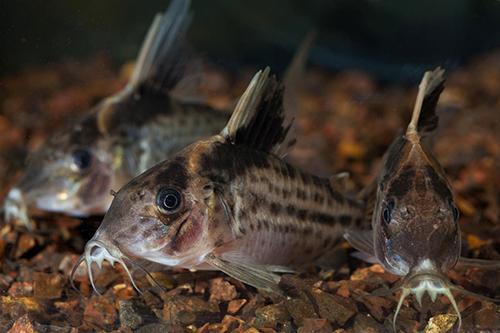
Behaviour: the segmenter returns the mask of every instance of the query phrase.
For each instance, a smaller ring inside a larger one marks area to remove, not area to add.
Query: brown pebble
[[[84,311],[84,321],[95,327],[106,330],[112,329],[117,319],[117,314],[113,303],[112,303],[106,298],[102,296],[93,296],[87,304]]]
[[[441,314],[430,318],[428,323],[425,328],[424,333],[445,333],[450,331],[457,321],[458,317],[453,314]]]
[[[26,314],[16,320],[8,332],[9,333],[35,333],[42,332],[36,328],[34,323],[30,320],[29,316]]]
[[[8,314],[10,318],[14,319],[22,316],[27,313],[41,313],[43,310],[42,306],[35,298],[31,297],[18,297],[4,296],[0,296],[0,314]]]
[[[20,258],[20,257],[31,249],[36,246],[36,240],[34,236],[29,234],[22,234],[19,238],[18,244],[16,249],[15,256],[16,258]]]
[[[10,287],[8,290],[8,295],[12,296],[13,297],[19,297],[24,296],[28,297],[33,296],[33,284],[30,282],[14,282]]]
[[[302,325],[304,320],[307,318],[316,318],[318,317],[312,304],[302,299],[291,299],[285,301],[285,305],[292,318],[296,325]]]
[[[245,299],[234,299],[236,300],[232,300],[228,303],[227,312],[231,314],[236,314],[248,301]]]
[[[366,306],[370,314],[379,322],[383,322],[389,309],[393,308],[394,302],[388,299],[382,297],[376,296],[366,295],[361,298],[361,302]]]
[[[191,324],[198,320],[198,315],[216,314],[220,313],[217,304],[205,301],[199,297],[189,296],[175,296],[163,296],[164,302],[164,306],[161,313],[162,319],[166,324],[177,324],[182,322],[184,324]],[[208,315],[206,322],[213,322]]]
[[[330,324],[327,319],[311,318],[308,318],[304,319],[303,324],[298,328],[297,332],[300,333],[328,333],[332,332],[332,328]]]
[[[356,315],[354,322],[354,328],[353,326],[354,333],[375,333],[382,332],[384,331],[384,327],[375,320],[375,319],[368,315],[361,313],[360,313]]]
[[[64,279],[60,274],[56,274],[38,273],[38,272],[34,274],[34,297],[41,299],[53,299],[60,298],[62,293],[62,288],[64,284]]]
[[[231,301],[237,297],[237,292],[235,286],[231,284],[227,281],[222,278],[216,278],[209,281],[209,286],[210,296],[209,300],[218,302],[223,301]]]
[[[480,330],[487,330],[500,331],[500,314],[497,307],[492,303],[483,303],[483,308],[474,314],[475,329]]]
[[[260,328],[268,327],[269,328],[278,328],[279,325],[290,320],[291,317],[286,307],[283,303],[278,304],[273,304],[265,306],[260,308],[255,311],[256,318],[255,321],[255,325]]]
[[[313,296],[319,311],[320,316],[329,320],[332,322],[335,322],[342,326],[352,317],[357,313],[357,308],[355,304],[351,299],[343,298],[339,296],[330,294],[322,291],[318,289],[313,291],[312,296]]]

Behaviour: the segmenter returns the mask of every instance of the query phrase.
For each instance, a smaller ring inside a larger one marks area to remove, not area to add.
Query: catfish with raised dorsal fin
[[[28,158],[26,172],[20,181],[8,194],[4,207],[6,220],[17,219],[30,228],[28,209],[34,207],[42,210],[60,212],[80,217],[97,214],[104,214],[111,202],[110,189],[117,190],[133,177],[200,138],[216,134],[229,118],[226,113],[218,112],[204,105],[184,102],[174,97],[172,93],[183,80],[187,68],[185,34],[191,20],[189,0],[173,0],[165,13],[156,16],[143,43],[133,74],[123,90],[104,100],[94,108],[90,114],[71,126],[56,133],[37,151]]]
[[[465,290],[451,283],[445,274],[458,263],[480,267],[499,268],[499,263],[494,261],[460,258],[461,241],[458,221],[459,212],[455,204],[452,190],[443,170],[426,145],[425,140],[438,126],[436,107],[439,97],[444,88],[444,71],[438,68],[431,72],[426,72],[422,80],[410,123],[405,134],[396,138],[386,153],[382,170],[378,178],[377,186],[370,187],[364,194],[369,202],[369,192],[376,193],[376,200],[372,216],[372,224],[373,232],[364,233],[352,230],[346,233],[346,239],[357,249],[362,252],[361,256],[368,261],[381,263],[387,271],[405,278],[391,291],[403,290],[395,314],[393,324],[396,331],[396,319],[405,298],[410,294],[414,294],[419,304],[426,291],[434,302],[439,294],[448,297],[459,319],[459,328],[461,324],[461,316],[451,290],[456,290],[466,294],[492,301],[494,300]]]
[[[103,260],[122,263],[128,272],[127,264],[132,266],[140,260],[147,260],[173,267],[220,270],[233,277],[252,286],[278,292],[279,273],[312,263],[330,251],[341,238],[346,228],[353,227],[362,222],[363,204],[341,194],[329,181],[303,172],[280,159],[294,140],[289,134],[293,122],[283,109],[283,87],[269,76],[269,69],[257,73],[240,99],[228,123],[219,134],[192,144],[170,159],[159,164],[132,180],[117,193],[102,223],[93,237],[85,246],[85,251],[75,268],[85,261],[93,287],[92,264],[101,267]]]
[[[156,16],[148,32],[138,57],[135,69],[129,82],[123,90],[99,103],[89,115],[73,125],[56,133],[40,149],[29,157],[25,174],[19,183],[11,189],[4,204],[5,220],[17,220],[27,227],[32,227],[28,214],[29,207],[49,211],[60,212],[79,217],[104,214],[111,203],[113,190],[117,190],[132,178],[157,163],[171,156],[176,152],[198,139],[218,133],[228,119],[227,113],[214,110],[206,105],[183,101],[178,98],[179,87],[185,88],[185,82],[193,82],[186,69],[191,63],[186,60],[187,48],[184,38],[191,19],[189,11],[190,0],[173,0],[165,14]],[[301,44],[288,69],[287,81],[296,81],[285,97],[290,109],[296,108],[292,100],[299,89],[300,77],[314,36],[310,33]]]

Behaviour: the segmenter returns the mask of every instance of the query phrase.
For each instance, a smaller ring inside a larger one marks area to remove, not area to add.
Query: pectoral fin
[[[496,270],[500,269],[500,260],[477,259],[471,258],[470,258],[460,257],[458,262],[457,265],[458,267],[473,268]]]
[[[370,263],[380,263],[375,256],[374,248],[373,244],[372,231],[361,231],[349,230],[345,232],[344,237],[349,243],[354,248],[360,252],[354,252],[353,256]]]
[[[334,189],[337,189],[344,192],[347,191],[347,187],[348,181],[350,176],[348,172],[341,172],[334,175],[329,178],[330,184]]]
[[[277,286],[280,280],[280,276],[271,272],[266,266],[247,264],[248,263],[242,264],[229,261],[218,257],[213,254],[210,254],[205,258],[207,263],[234,278],[256,288],[281,293],[281,289]]]

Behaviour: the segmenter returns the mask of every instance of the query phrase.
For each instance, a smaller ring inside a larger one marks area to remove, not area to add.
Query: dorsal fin
[[[186,64],[185,57],[182,56],[186,48],[184,40],[187,29],[191,21],[191,16],[189,12],[190,0],[172,0],[168,8],[165,13],[156,15],[149,29],[140,51],[134,71],[128,84],[132,89],[142,91],[144,90],[159,93],[166,93],[172,90],[183,77]]]
[[[119,119],[132,119],[139,116],[145,119],[145,114],[137,115],[139,110],[135,107],[129,108],[118,106],[125,98],[132,96],[134,101],[147,100],[143,95],[156,96],[162,98],[174,89],[182,80],[188,64],[185,55],[187,46],[184,40],[185,34],[191,20],[189,12],[190,0],[172,0],[165,13],[156,15],[149,29],[138,56],[134,71],[126,87],[121,91],[103,101],[98,108],[97,121],[99,129],[102,133],[108,133],[120,123]],[[158,110],[149,107],[153,114]]]
[[[436,108],[439,97],[444,88],[444,84],[445,80],[444,75],[444,70],[439,67],[432,71],[427,71],[424,76],[419,86],[419,90],[413,112],[411,121],[407,129],[406,136],[410,138],[416,135],[421,138],[427,135],[437,128],[439,119],[436,113]]]
[[[288,134],[294,119],[287,120],[285,114],[283,104],[283,89],[282,85],[278,83],[274,77],[269,77],[270,69],[267,68],[260,71],[254,76],[246,90],[239,100],[226,127],[222,130],[221,135],[234,145],[241,145],[280,156],[284,155],[289,147],[294,144],[294,139],[290,138]]]
[[[288,119],[294,118],[298,116],[300,105],[299,101],[300,93],[304,85],[305,69],[309,54],[316,37],[316,30],[311,30],[302,40],[287,69],[283,78],[284,90],[283,103],[286,113]],[[296,137],[296,127],[292,127],[290,135]]]

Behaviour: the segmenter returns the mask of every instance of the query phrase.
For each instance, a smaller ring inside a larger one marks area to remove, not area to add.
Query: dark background
[[[189,37],[197,50],[213,61],[229,69],[235,69],[246,64],[261,66],[269,64],[277,70],[283,69],[303,36],[314,27],[320,34],[311,55],[311,62],[334,69],[355,68],[369,71],[382,80],[413,82],[418,79],[424,69],[438,65],[451,69],[477,55],[500,46],[500,1],[492,0],[387,1],[381,0],[258,0],[250,1],[216,0],[207,1],[193,0],[194,17]],[[134,58],[146,31],[155,13],[167,7],[169,0],[93,0],[79,1],[43,0],[0,0],[0,74],[11,73],[28,66],[59,62],[69,58],[83,60],[98,53],[110,55],[117,63]]]

